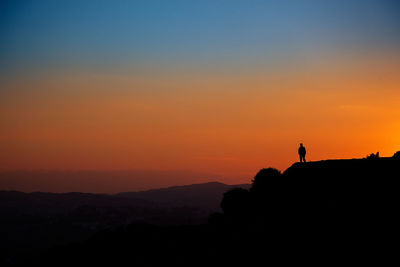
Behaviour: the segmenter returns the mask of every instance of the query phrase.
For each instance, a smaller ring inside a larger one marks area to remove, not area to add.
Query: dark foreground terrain
[[[251,184],[241,185],[230,185],[214,182],[209,183],[180,186],[137,192],[129,192],[112,195],[103,194],[71,193],[58,194],[38,192],[34,193],[26,193],[14,191],[0,191],[0,266],[10,265],[23,259],[35,257],[52,247],[85,241],[95,233],[107,229],[114,229],[124,227],[132,223],[145,222],[160,226],[171,225],[182,225],[203,224],[207,223],[209,213],[221,211],[220,204],[224,192],[235,187],[249,188]]]
[[[208,223],[193,225],[158,225],[146,223],[136,223],[100,231],[85,241],[62,246],[56,246],[42,253],[19,259],[13,262],[15,265],[68,266],[79,264],[96,265],[100,264],[142,266],[157,266],[168,265],[177,266],[238,265],[247,266],[251,264],[263,265],[274,264],[284,265],[289,264],[326,265],[385,264],[389,262],[398,262],[397,255],[399,196],[400,160],[396,158],[373,158],[369,159],[335,160],[295,164],[283,173],[271,168],[261,170],[254,178],[251,188],[233,188],[224,193],[221,204],[222,212],[213,212],[208,219]]]

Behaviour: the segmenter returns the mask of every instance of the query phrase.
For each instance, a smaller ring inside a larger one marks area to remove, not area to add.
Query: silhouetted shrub
[[[379,154],[379,152],[375,153],[377,154],[371,153],[369,156],[368,154],[366,158],[369,159],[375,159],[380,157]]]
[[[241,188],[234,188],[224,193],[223,199],[221,203],[221,207],[225,215],[232,216],[240,216],[245,214],[248,212],[250,201],[250,195],[248,190]]]
[[[400,151],[397,151],[393,156],[393,158],[400,159]]]
[[[264,193],[266,192],[271,185],[271,184],[275,184],[276,181],[280,178],[281,174],[279,170],[272,168],[264,168],[259,171],[254,178],[252,182],[252,187],[250,188],[250,192],[255,194]]]

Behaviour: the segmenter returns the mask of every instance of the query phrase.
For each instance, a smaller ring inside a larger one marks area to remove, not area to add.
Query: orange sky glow
[[[400,61],[396,53],[367,58],[335,59],[302,66],[258,69],[256,71],[219,73],[203,71],[128,73],[120,74],[68,72],[19,78],[3,78],[0,82],[5,89],[0,101],[1,126],[0,143],[0,169],[5,170],[35,170],[39,169],[84,170],[186,170],[212,174],[223,182],[232,183],[248,182],[261,167],[275,167],[282,171],[298,160],[296,151],[299,143],[303,142],[308,150],[307,159],[312,161],[335,158],[360,158],[378,150],[382,156],[392,156],[400,147]],[[171,179],[170,184],[179,183]]]

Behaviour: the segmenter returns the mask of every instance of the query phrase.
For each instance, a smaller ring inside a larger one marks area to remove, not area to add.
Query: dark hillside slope
[[[380,158],[376,159],[361,159],[339,160],[330,160],[306,163],[296,163],[286,170],[283,174],[284,185],[290,194],[286,196],[299,204],[305,205],[309,208],[332,208],[355,213],[373,209],[375,212],[387,210],[397,207],[398,203],[399,188],[398,184],[400,177],[400,160],[392,158]]]
[[[56,245],[62,245],[86,240],[95,233],[107,229],[113,229],[125,226],[135,222],[145,222],[160,225],[202,224],[206,223],[210,213],[220,211],[220,204],[224,192],[235,187],[249,188],[251,184],[239,185],[230,185],[214,182],[210,183],[180,186],[137,192],[120,193],[115,195],[80,193],[48,193],[42,192],[26,193],[14,191],[0,191],[0,266],[3,266],[5,262],[23,257],[18,255],[27,255],[42,251]]]
[[[59,266],[70,266],[77,262],[92,265],[109,264],[115,266],[129,265],[140,266],[205,266],[209,265],[232,266],[247,266],[262,263],[266,265],[278,262],[282,265],[302,264],[319,266],[351,264],[387,265],[388,262],[398,261],[397,241],[399,201],[398,182],[400,171],[400,160],[392,158],[373,159],[333,160],[294,164],[282,174],[274,169],[263,169],[255,176],[250,190],[242,189],[232,189],[225,193],[221,205],[223,212],[211,215],[208,224],[184,226],[157,226],[145,224],[134,224],[111,231],[100,232],[85,242],[62,247],[56,247],[40,257],[38,261],[43,266],[51,266],[60,259],[64,259]]]

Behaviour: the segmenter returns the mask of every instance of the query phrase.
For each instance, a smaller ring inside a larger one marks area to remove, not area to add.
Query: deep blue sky
[[[205,0],[201,1],[101,1],[80,0],[62,1],[41,0],[31,1],[2,1],[0,5],[0,71],[24,68],[84,67],[117,68],[124,66],[140,66],[144,64],[223,64],[231,66],[237,64],[250,64],[269,59],[283,57],[294,57],[299,54],[325,53],[343,49],[360,49],[377,46],[398,46],[400,33],[400,3],[395,0],[349,0],[327,1],[308,0],[298,1],[256,1],[252,0],[240,1]]]

